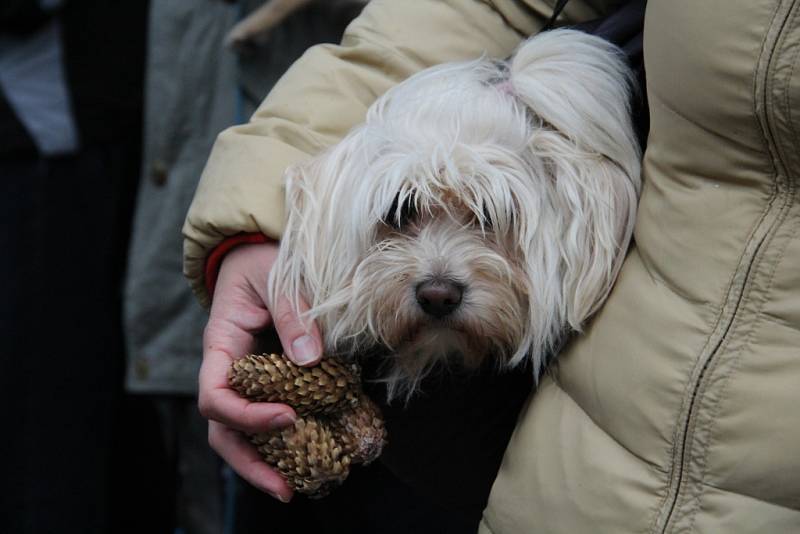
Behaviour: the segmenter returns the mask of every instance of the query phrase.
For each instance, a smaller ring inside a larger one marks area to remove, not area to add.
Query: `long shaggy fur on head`
[[[288,217],[279,258],[269,280],[272,299],[283,293],[296,302],[302,295],[312,307],[306,317],[318,321],[328,352],[355,353],[381,347],[391,352],[394,364],[388,376],[391,394],[409,394],[433,362],[459,355],[469,362],[491,356],[511,366],[530,358],[537,376],[545,357],[567,330],[578,331],[609,293],[630,240],[640,183],[640,155],[629,117],[630,74],[617,49],[604,40],[575,31],[559,30],[542,34],[524,43],[509,63],[486,59],[441,65],[423,71],[387,92],[368,111],[366,122],[320,156],[287,172],[286,194]],[[446,279],[463,288],[463,301],[451,315],[434,319],[424,314],[415,298],[415,287],[429,279]]]

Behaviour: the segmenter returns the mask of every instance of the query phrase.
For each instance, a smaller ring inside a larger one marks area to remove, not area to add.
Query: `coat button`
[[[134,374],[138,380],[144,381],[148,379],[150,374],[150,369],[147,361],[144,357],[139,357],[134,360]]]
[[[165,185],[167,181],[168,173],[168,169],[166,164],[163,161],[157,160],[152,164],[150,175],[151,179],[155,185],[160,187]]]

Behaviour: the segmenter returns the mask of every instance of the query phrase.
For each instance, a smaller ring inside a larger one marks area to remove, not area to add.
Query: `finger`
[[[218,285],[203,338],[203,358],[200,373],[200,394],[216,388],[227,387],[227,373],[233,360],[252,352],[256,345],[255,334],[271,324],[271,316],[259,297],[251,292],[248,287],[233,285],[226,287],[224,292],[219,289],[224,286]]]
[[[204,360],[200,370],[198,404],[201,414],[205,417],[221,423],[234,429],[249,433],[262,432],[287,426],[293,423],[296,418],[294,411],[288,406],[282,404],[255,402],[246,400],[228,386],[227,377],[229,366],[229,359],[209,357]]]
[[[258,454],[253,445],[249,443],[243,435],[218,423],[211,421],[209,425],[209,444],[242,478],[258,489],[285,503],[291,500],[293,493],[279,473],[271,469]]]
[[[248,284],[242,283],[238,285],[232,285],[221,290],[219,285],[212,303],[208,321],[204,336],[205,345],[215,345],[233,354],[239,354],[252,348],[255,335],[271,325],[271,315],[259,294]]]
[[[250,330],[248,325],[242,325],[241,319],[236,319],[237,312],[216,311],[212,310],[212,314],[206,327],[203,340],[203,358],[200,377],[200,389],[220,387],[227,385],[227,373],[233,361],[250,353],[255,347],[255,336]],[[269,314],[265,309],[259,319],[252,320],[251,324],[259,323],[263,324],[269,322]],[[228,317],[234,316],[233,321]]]
[[[262,432],[279,429],[293,424],[297,417],[294,411],[288,405],[273,403],[251,402],[244,399],[232,390],[224,388],[218,388],[202,395],[198,400],[200,413],[206,418],[223,424],[229,427],[243,432],[252,433]]]
[[[303,301],[299,302],[299,310],[295,310],[287,298],[282,297],[278,299],[276,307],[272,314],[275,326],[286,354],[295,364],[304,366],[317,364],[322,357],[322,348],[321,337],[316,324],[312,321],[302,321],[298,315],[298,311],[302,313],[308,310],[308,306]]]

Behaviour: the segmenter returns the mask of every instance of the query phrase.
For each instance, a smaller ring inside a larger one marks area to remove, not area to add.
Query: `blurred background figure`
[[[0,251],[0,388],[4,410],[4,429],[0,452],[3,487],[0,499],[0,531],[12,533],[170,532],[160,526],[168,512],[169,495],[160,495],[163,458],[154,411],[123,395],[124,350],[121,322],[121,286],[132,210],[139,172],[147,1],[135,0],[3,0],[0,4]]]
[[[239,533],[260,520],[270,499],[248,493],[207,447],[206,424],[197,413],[195,395],[205,311],[196,303],[181,273],[181,224],[215,136],[226,127],[246,120],[287,67],[313,43],[338,41],[345,26],[364,5],[359,0],[289,0],[225,2],[221,0],[4,0],[0,5],[0,270],[0,384],[6,424],[0,452],[3,487],[0,493],[0,533]]]
[[[175,499],[175,525],[187,534],[223,532],[223,491],[221,462],[207,445],[207,430],[196,409],[197,370],[206,313],[192,297],[182,274],[180,226],[211,146],[218,132],[233,123],[236,117],[236,54],[223,48],[223,40],[238,18],[239,6],[216,0],[151,0],[147,45],[142,171],[135,214],[124,294],[124,320],[127,354],[126,391],[142,395],[156,407],[169,465],[169,478]]]
[[[196,401],[197,377],[202,354],[202,334],[208,313],[199,306],[182,274],[181,226],[213,143],[220,130],[237,123],[246,122],[281,75],[309,46],[322,42],[338,42],[348,22],[359,13],[365,2],[357,0],[241,0],[235,3],[218,0],[152,0],[149,13],[142,164],[124,292],[124,320],[128,360],[125,383],[128,392],[154,403],[168,457],[170,483],[175,490],[175,528],[183,534],[261,531],[263,514],[274,515],[269,524],[276,529],[275,515],[282,516],[296,528],[300,519],[265,496],[255,494],[227,472],[207,444],[207,421],[199,416]]]

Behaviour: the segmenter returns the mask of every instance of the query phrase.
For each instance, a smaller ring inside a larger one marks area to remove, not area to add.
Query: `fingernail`
[[[268,492],[272,497],[276,499],[285,504],[288,503],[290,499],[287,498],[281,495],[276,493]]]
[[[311,337],[307,335],[305,335],[296,339],[292,344],[292,353],[295,362],[301,365],[309,363],[318,359],[319,355],[317,345]]]
[[[277,428],[281,428],[293,425],[296,419],[292,415],[284,413],[277,416],[272,419],[271,423],[273,427]]]

